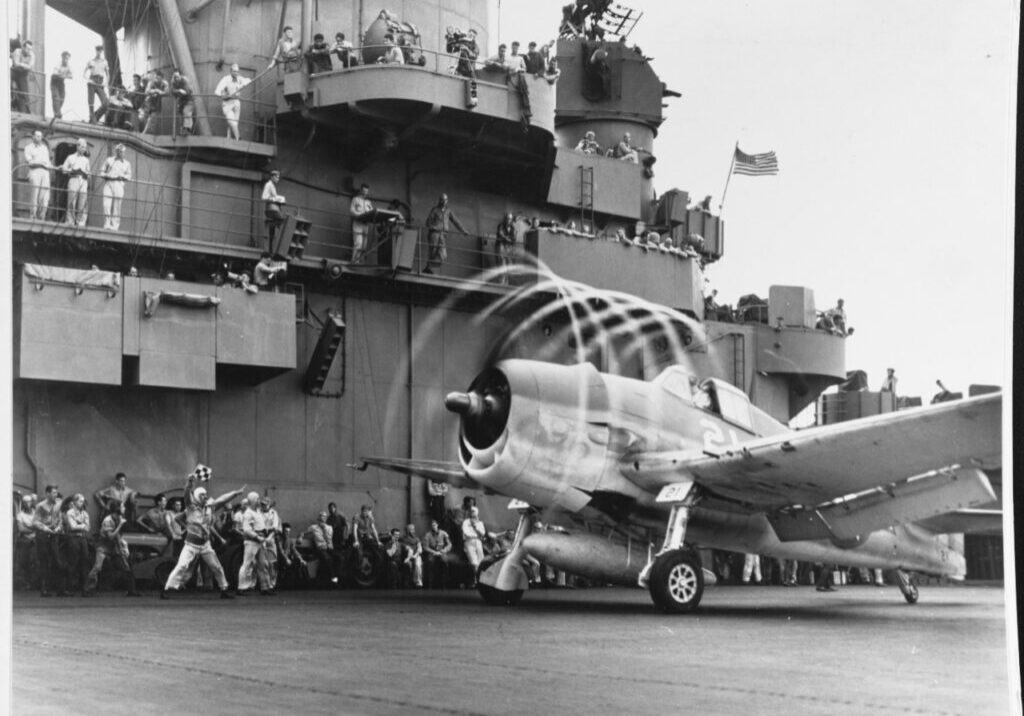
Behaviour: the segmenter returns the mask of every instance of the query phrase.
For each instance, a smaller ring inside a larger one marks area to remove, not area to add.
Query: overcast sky
[[[767,297],[770,284],[812,287],[819,308],[827,308],[843,296],[855,334],[847,342],[847,367],[867,370],[872,388],[877,390],[888,366],[896,367],[901,394],[931,396],[938,377],[952,390],[966,390],[969,383],[1007,383],[1012,259],[1012,187],[1017,2],[932,0],[789,0],[766,2],[731,0],[633,0],[644,14],[630,39],[650,57],[663,82],[684,96],[667,100],[666,119],[655,144],[657,192],[676,187],[720,203],[735,142],[748,154],[776,150],[781,173],[774,177],[732,177],[725,202],[726,256],[706,272],[712,286],[730,304],[747,292]],[[549,0],[503,0],[491,19],[502,40],[545,41],[556,36],[562,3]],[[95,38],[75,34],[81,48],[73,63],[78,73]],[[50,13],[50,31],[68,38]],[[499,39],[494,29],[488,52],[493,52]]]
[[[725,202],[726,256],[706,271],[712,285],[728,303],[749,292],[766,297],[771,284],[812,287],[819,308],[827,308],[842,296],[856,334],[847,341],[847,367],[867,370],[871,389],[878,389],[889,366],[896,368],[901,394],[932,396],[938,377],[954,392],[974,383],[1006,383],[1012,261],[1013,91],[1015,87],[1017,2],[935,0],[791,0],[767,2],[732,0],[623,0],[645,13],[629,39],[643,49],[664,83],[684,96],[667,100],[666,118],[655,144],[657,192],[679,187],[700,198],[709,193],[719,205],[736,140],[746,153],[776,151],[781,172],[776,177],[732,177]],[[501,40],[544,41],[555,36],[562,4],[547,0],[501,0]]]

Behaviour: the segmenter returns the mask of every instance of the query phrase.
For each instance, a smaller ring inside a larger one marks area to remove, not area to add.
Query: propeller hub
[[[452,392],[447,394],[444,400],[446,409],[460,416],[464,436],[476,449],[482,449],[493,445],[500,438],[507,424],[509,413],[510,391],[507,379],[499,370],[491,369],[481,373],[466,392]]]
[[[471,394],[456,391],[448,394],[444,400],[444,405],[448,411],[461,415],[466,415],[473,409],[473,400]]]

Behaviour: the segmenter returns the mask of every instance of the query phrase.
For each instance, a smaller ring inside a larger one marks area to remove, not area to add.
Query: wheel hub
[[[697,591],[698,584],[696,572],[689,564],[682,563],[674,566],[669,573],[668,584],[668,589],[669,593],[674,600],[681,603],[687,603],[694,597]]]

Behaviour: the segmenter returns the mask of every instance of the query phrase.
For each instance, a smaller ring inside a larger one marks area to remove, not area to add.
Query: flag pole
[[[730,179],[734,169],[736,152],[738,149],[738,139],[735,145],[733,154],[731,155],[730,164],[724,189],[721,201],[719,205],[719,218],[722,217],[724,210],[724,204]]]

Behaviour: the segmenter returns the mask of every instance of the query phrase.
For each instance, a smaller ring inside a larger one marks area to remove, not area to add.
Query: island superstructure
[[[249,485],[276,498],[284,518],[310,516],[333,500],[349,515],[371,500],[383,525],[426,520],[427,494],[423,479],[346,467],[367,453],[451,461],[457,448],[457,421],[442,407],[443,395],[463,388],[500,345],[507,356],[541,355],[553,362],[591,361],[603,371],[647,379],[682,359],[699,375],[730,381],[773,417],[787,421],[846,376],[844,334],[822,329],[811,288],[764,284],[750,289],[768,296],[737,311],[705,313],[704,269],[725,256],[725,224],[709,207],[677,187],[656,191],[656,174],[682,158],[657,154],[664,104],[683,101],[660,81],[650,60],[628,41],[629,22],[614,23],[604,34],[564,32],[548,52],[560,71],[523,76],[529,106],[507,70],[484,65],[502,39],[489,36],[493,3],[416,0],[379,7],[351,1],[22,0],[22,35],[36,42],[37,71],[30,76],[29,111],[12,114],[14,296],[14,475],[17,488],[39,494],[52,481],[89,493],[123,470],[137,490],[151,494],[175,487],[198,462],[214,467],[217,479]],[[150,132],[49,117],[48,68],[42,67],[46,5],[101,35],[113,79],[179,70],[194,86],[194,129],[186,135],[171,96],[154,112]],[[84,138],[89,153],[88,214],[84,226],[66,224],[69,176],[53,171],[50,205],[43,219],[32,215],[24,148],[39,129],[60,167]],[[330,71],[310,74],[306,60],[273,62],[279,36],[288,25],[302,48],[344,32],[358,62],[347,67],[334,54]],[[118,229],[104,228],[102,166],[121,144],[130,167]],[[445,261],[429,274],[428,214],[442,192],[466,230],[448,230]],[[240,92],[239,139],[231,138],[216,87],[235,64],[250,84]],[[288,270],[274,290],[247,290],[232,279],[252,269],[265,251]],[[352,200],[366,183],[373,206],[365,255],[354,252]],[[474,29],[480,52],[473,79],[459,73],[456,39]],[[279,170],[284,222],[268,222],[263,191],[271,169]],[[655,321],[642,305],[610,310],[618,293],[678,310],[681,320]],[[496,227],[510,213],[517,229],[510,272],[502,270]],[[603,150],[629,139],[636,160],[576,149],[589,132]],[[403,41],[409,63],[377,63],[389,34]],[[480,500],[489,525],[512,521],[498,497]],[[563,303],[551,275],[595,289]]]

